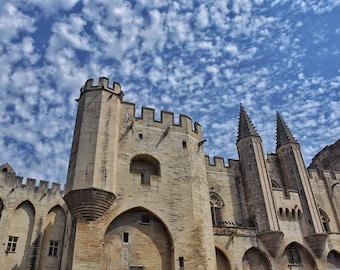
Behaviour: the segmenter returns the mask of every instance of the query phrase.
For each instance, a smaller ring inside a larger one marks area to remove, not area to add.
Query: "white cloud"
[[[198,10],[197,19],[197,23],[196,23],[198,27],[202,29],[206,28],[209,24],[209,14],[207,8],[206,9],[205,5],[201,4]]]
[[[1,92],[0,125],[4,132],[0,136],[2,151],[1,161],[11,163],[20,174],[64,181],[76,110],[74,99],[78,97],[80,88],[88,78],[107,77],[120,83],[125,93],[124,101],[136,102],[137,110],[143,106],[186,114],[203,126],[204,137],[209,141],[204,147],[207,154],[237,158],[235,143],[239,104],[243,103],[262,137],[266,151],[275,151],[275,110],[280,112],[299,141],[307,162],[325,144],[332,143],[339,135],[339,67],[329,61],[325,64],[321,59],[334,59],[338,54],[333,48],[337,42],[339,29],[328,21],[340,2],[334,1],[296,1],[293,5],[288,1],[277,1],[273,2],[240,0],[231,2],[223,1],[207,1],[198,4],[193,1],[141,1],[109,0],[44,2],[36,0],[28,3],[7,1],[0,8],[0,76]],[[314,36],[310,35],[306,15],[318,21]],[[327,40],[330,48],[316,50],[317,46]],[[313,38],[317,43],[309,42]]]

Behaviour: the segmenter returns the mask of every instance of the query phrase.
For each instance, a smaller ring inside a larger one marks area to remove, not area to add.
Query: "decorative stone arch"
[[[147,209],[140,207],[136,207],[125,211],[116,217],[107,228],[103,238],[102,250],[101,255],[102,265],[111,270],[130,269],[134,267],[144,267],[147,269],[175,269],[175,262],[173,252],[173,241],[168,229],[162,220],[156,215]],[[135,268],[138,269],[143,269],[145,268]]]
[[[8,232],[8,236],[6,250],[7,255],[4,260],[1,264],[4,269],[26,269],[31,262],[31,249],[32,245],[31,241],[35,219],[35,209],[33,205],[30,201],[26,200],[18,204],[14,212]]]
[[[285,265],[292,267],[303,267],[303,269],[317,270],[317,266],[313,257],[310,253],[307,248],[306,248],[301,244],[297,242],[292,242],[286,246],[282,255],[283,262],[281,262]]]
[[[264,252],[260,249],[256,247],[252,247],[246,251],[242,259],[242,269],[245,270],[271,270],[272,268],[270,261],[266,253]]]
[[[39,269],[43,270],[47,270],[60,269],[64,237],[66,222],[66,213],[60,205],[56,205],[50,209],[47,214],[45,220],[43,227],[43,236],[41,252],[40,251]]]
[[[329,225],[330,219],[326,212],[323,209],[319,208],[320,215],[322,220],[323,227],[325,231],[326,232],[330,232],[330,228]]]
[[[231,270],[231,266],[230,261],[225,253],[219,248],[215,246],[216,257],[217,269],[218,270]]]
[[[150,185],[150,177],[151,175],[155,175],[159,176],[161,175],[160,164],[158,160],[152,156],[147,154],[140,154],[133,157],[130,162],[130,173],[137,173],[141,175],[141,184]]]
[[[224,206],[225,205],[223,200],[219,194],[215,192],[214,188],[212,186],[209,193],[210,199],[210,204],[212,220],[213,226],[220,226],[223,224],[222,209]]]
[[[340,269],[340,252],[336,250],[332,250],[328,253],[327,258],[327,269]]]

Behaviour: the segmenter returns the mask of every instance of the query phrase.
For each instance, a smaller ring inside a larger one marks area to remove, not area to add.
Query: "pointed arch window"
[[[301,265],[301,260],[299,252],[297,248],[295,247],[290,247],[288,248],[287,248],[286,252],[288,259],[288,264],[291,265]]]
[[[212,222],[213,226],[219,226],[223,225],[222,210],[222,209],[224,206],[223,200],[222,199],[216,192],[212,191],[210,193],[210,204],[211,210]]]
[[[327,214],[324,210],[320,208],[321,209],[319,209],[322,221],[323,227],[325,232],[330,232],[329,224],[330,220]]]

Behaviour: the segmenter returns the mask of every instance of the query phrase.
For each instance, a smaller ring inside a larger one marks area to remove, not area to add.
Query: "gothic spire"
[[[256,136],[260,137],[252,123],[242,104],[240,104],[240,110],[238,128],[238,133],[237,142],[238,142],[243,138],[250,136]]]
[[[277,125],[276,130],[277,144],[276,149],[277,149],[281,146],[288,143],[298,143],[296,139],[294,137],[284,121],[278,112],[277,113]]]

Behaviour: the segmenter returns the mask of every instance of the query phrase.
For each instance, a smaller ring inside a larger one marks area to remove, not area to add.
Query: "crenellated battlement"
[[[125,114],[123,115],[124,121],[134,121],[149,125],[150,126],[159,127],[165,129],[169,127],[173,127],[175,131],[189,134],[189,132],[196,137],[202,138],[202,132],[201,125],[196,122],[193,123],[191,118],[185,115],[180,114],[179,119],[179,124],[176,124],[174,120],[174,113],[166,111],[161,111],[160,116],[160,120],[157,120],[155,116],[155,109],[152,108],[142,107],[141,111],[141,115],[139,118],[136,114],[135,104],[127,102],[122,102],[124,112]],[[76,101],[79,101],[84,94],[89,91],[104,90],[116,95],[119,96],[120,100],[122,101],[124,94],[119,83],[113,81],[112,87],[109,86],[109,79],[105,77],[100,77],[96,86],[94,83],[94,79],[88,79],[85,84],[80,90],[80,98]]]
[[[224,157],[214,156],[212,162],[211,161],[210,156],[206,155],[205,158],[205,162],[207,171],[225,172],[237,171],[239,171],[239,162],[238,160],[228,159],[228,163],[226,166]]]
[[[139,118],[136,114],[135,104],[126,102],[122,102],[123,106],[124,106],[123,111],[125,114],[122,115],[122,120],[126,122],[132,122],[141,123],[142,125],[149,126],[157,127],[162,129],[166,129],[169,127],[173,128],[174,131],[194,135],[195,137],[202,138],[202,130],[201,125],[197,122],[192,123],[192,119],[186,115],[180,114],[179,118],[179,122],[180,123],[176,124],[174,118],[174,112],[162,111],[160,113],[160,120],[157,120],[155,113],[155,109],[146,107],[141,107],[141,115]]]
[[[55,182],[51,182],[44,180],[40,180],[38,185],[37,180],[32,178],[25,178],[21,176],[18,176],[14,174],[6,172],[0,172],[0,184],[3,188],[7,188],[11,191],[9,192],[13,192],[17,189],[20,189],[34,192],[35,193],[44,194],[48,195],[49,194],[53,194],[60,193],[62,196],[63,192],[62,185],[59,183]]]
[[[310,178],[318,180],[324,180],[324,179],[332,181],[340,181],[340,172],[338,171],[324,170],[312,169],[308,168],[307,170]]]
[[[108,91],[114,94],[118,95],[121,100],[123,99],[124,94],[119,83],[115,82],[114,81],[111,88],[109,85],[109,79],[105,77],[100,77],[97,85],[94,85],[94,79],[88,79],[83,87],[81,87],[80,92],[80,98],[85,92],[89,91],[102,90]]]

